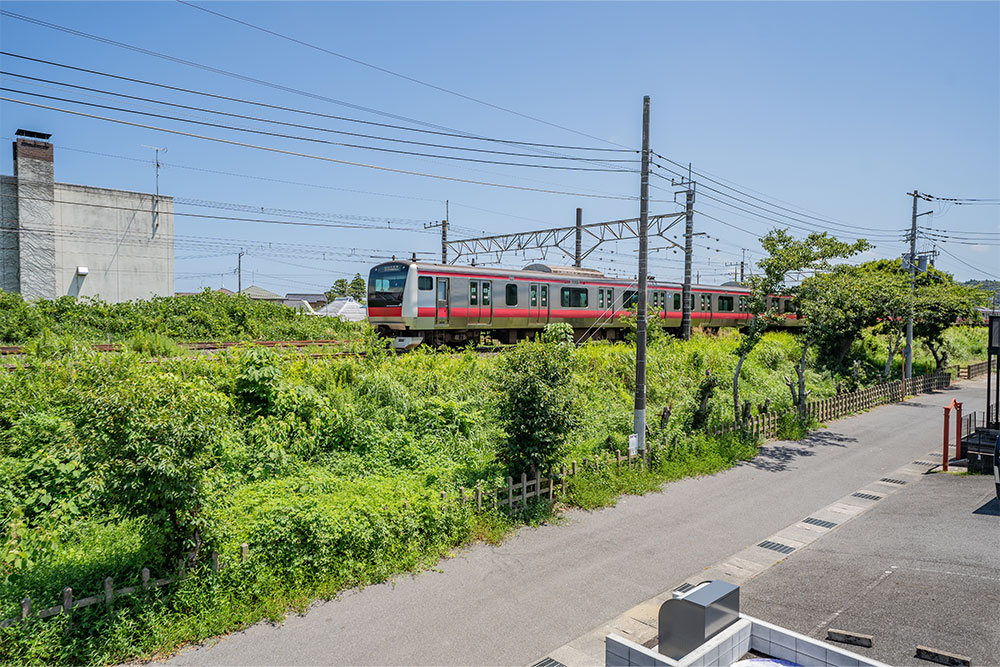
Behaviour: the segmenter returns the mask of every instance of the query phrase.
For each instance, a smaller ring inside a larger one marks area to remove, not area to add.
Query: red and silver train
[[[434,345],[459,344],[491,337],[505,344],[530,337],[550,323],[566,323],[572,326],[578,341],[584,338],[622,340],[625,329],[620,317],[629,313],[639,299],[634,281],[607,277],[593,269],[532,264],[522,270],[448,265],[413,261],[393,261],[377,265],[370,270],[368,289],[368,319],[383,335],[395,338],[398,347],[409,347],[423,342]],[[750,290],[737,284],[718,286],[692,285],[692,326],[729,327],[742,326],[750,317],[746,310]],[[661,317],[667,326],[680,327],[682,287],[679,283],[650,281],[648,295],[649,317]],[[774,296],[771,307],[783,314],[781,326],[793,327],[801,324],[794,314],[790,297]]]

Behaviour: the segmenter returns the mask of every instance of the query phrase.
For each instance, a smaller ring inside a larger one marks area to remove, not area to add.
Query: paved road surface
[[[854,651],[892,665],[929,665],[914,657],[917,644],[970,657],[972,665],[1000,665],[1000,518],[992,475],[960,476],[937,473],[886,497],[871,509],[740,587],[743,612],[823,640],[829,627],[873,635],[873,648],[847,647]]]
[[[663,492],[624,499],[615,507],[591,513],[574,511],[567,514],[568,524],[523,530],[500,547],[477,545],[438,565],[439,570],[348,593],[331,602],[316,604],[304,616],[292,616],[280,625],[262,623],[210,645],[184,650],[170,660],[176,665],[524,665],[748,545],[763,538],[907,462],[922,457],[941,440],[942,406],[954,398],[964,402],[965,411],[984,408],[984,382],[967,382],[950,389],[835,422],[801,443],[776,442],[766,447],[756,459],[714,476],[671,483]]]

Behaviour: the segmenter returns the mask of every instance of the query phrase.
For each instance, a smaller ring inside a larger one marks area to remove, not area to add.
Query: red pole
[[[949,448],[949,422],[951,406],[946,406],[944,409],[944,419],[943,442],[943,452],[942,469],[944,472],[948,472]]]
[[[956,413],[956,459],[962,459],[962,403],[956,401],[955,405]]]
[[[905,382],[905,378],[901,380],[901,396],[900,401],[905,401],[906,395]]]

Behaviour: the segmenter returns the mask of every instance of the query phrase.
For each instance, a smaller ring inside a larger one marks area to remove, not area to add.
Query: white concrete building
[[[174,227],[172,198],[143,193],[60,183],[54,181],[54,152],[48,134],[19,130],[14,145],[14,176],[0,176],[0,289],[21,294],[28,299],[53,299],[64,295],[97,297],[110,303],[174,293]]]

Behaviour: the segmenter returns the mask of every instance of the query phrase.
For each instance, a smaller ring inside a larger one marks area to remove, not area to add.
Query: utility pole
[[[237,269],[238,277],[238,293],[242,293],[242,257],[245,253],[245,251],[241,249],[238,254],[238,265]]]
[[[690,181],[690,163],[687,185],[685,208],[685,245],[684,278],[682,289],[682,304],[681,335],[684,340],[689,340],[691,336],[691,279],[693,255],[693,220],[695,196],[694,184]]]
[[[647,318],[648,225],[649,146],[650,97],[644,95],[643,102],[641,172],[640,199],[638,289],[637,329],[636,336],[636,376],[634,406],[634,431],[637,443],[637,449],[640,454],[645,452],[646,370]],[[580,210],[578,218],[583,214]],[[576,228],[580,229],[580,221]]]
[[[155,194],[153,204],[153,209],[152,224],[154,234],[158,227],[158,219],[159,191],[159,175],[161,164],[159,161],[159,156],[160,152],[166,153],[168,149],[165,147],[158,147],[146,145],[141,146],[154,151],[155,177]]]
[[[740,263],[740,275],[739,282],[743,283],[745,279],[745,263],[746,249],[742,247],[742,257]]]
[[[582,208],[576,208],[575,253],[575,259],[574,266],[578,268],[582,266]]]
[[[913,344],[913,330],[914,310],[913,299],[915,295],[915,274],[917,270],[916,242],[917,232],[917,218],[934,212],[928,211],[917,214],[917,204],[920,194],[916,189],[911,193],[906,193],[913,197],[912,209],[911,228],[909,237],[910,249],[908,258],[911,294],[911,300],[906,329],[906,345],[904,353],[904,378],[912,378]]]
[[[428,223],[424,225],[425,229],[429,228],[440,227],[442,231],[441,240],[441,264],[447,264],[447,256],[448,240],[447,235],[449,219],[449,201],[446,199],[446,215],[445,219],[439,222]]]

